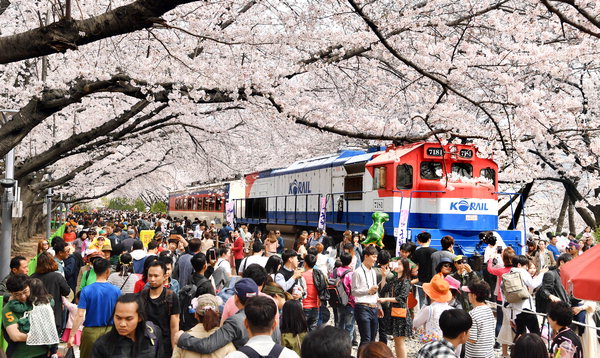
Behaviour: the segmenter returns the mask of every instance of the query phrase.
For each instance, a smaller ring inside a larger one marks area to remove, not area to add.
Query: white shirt
[[[529,290],[531,292],[542,283],[543,275],[536,276],[536,279],[532,278],[528,271],[522,268],[513,267],[510,272],[519,272],[524,284]],[[509,304],[509,307],[518,310],[528,309],[535,312],[535,297],[531,297],[520,302],[514,303]],[[522,312],[515,312],[515,315],[520,313]]]
[[[249,339],[245,345],[255,350],[259,355],[263,356],[267,356],[275,344],[271,337],[266,335],[259,335],[253,337]],[[281,358],[300,358],[294,351],[284,347],[283,350],[279,356]],[[240,351],[236,351],[228,354],[225,358],[247,358],[248,356]]]
[[[229,261],[219,258],[215,266],[215,270],[220,267],[221,267],[225,270],[226,274],[227,272],[230,276],[232,272],[231,270],[231,266],[229,262]]]
[[[264,268],[266,265],[268,258],[268,257],[254,255],[246,257],[242,260],[240,264],[239,273],[237,274],[241,274],[245,269],[247,267],[252,264],[258,264]]]
[[[355,272],[352,277],[351,290],[357,304],[361,303],[366,304],[377,304],[378,296],[377,290],[374,294],[368,294],[368,290],[373,286],[379,285],[376,278],[376,272],[372,268],[368,269],[363,263]]]

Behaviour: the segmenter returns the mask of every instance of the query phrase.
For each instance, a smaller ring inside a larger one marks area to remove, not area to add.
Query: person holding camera
[[[473,282],[480,280],[480,278],[467,262],[467,257],[461,255],[457,255],[453,262],[455,270],[450,276],[460,282],[460,286],[467,286]],[[462,308],[469,312],[473,308],[470,302],[466,293],[460,291],[459,296],[457,297],[461,304]]]

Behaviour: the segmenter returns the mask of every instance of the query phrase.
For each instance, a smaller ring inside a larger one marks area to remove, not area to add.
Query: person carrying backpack
[[[516,335],[517,337],[526,332],[526,328],[532,333],[540,335],[540,327],[535,312],[535,302],[531,294],[534,289],[541,285],[542,281],[543,275],[538,275],[534,280],[527,270],[529,263],[529,259],[523,255],[518,255],[511,260],[513,266],[509,273],[502,275],[502,282],[501,284],[502,294],[506,302],[509,302],[509,306],[513,311],[514,321],[516,325]],[[520,284],[517,272],[520,277]]]
[[[277,325],[275,318],[277,308],[273,300],[267,297],[260,296],[256,296],[248,299],[244,307],[246,318],[245,325],[248,331],[249,340],[235,352],[228,354],[225,358],[299,358],[297,353],[274,342],[271,336]]]
[[[350,266],[352,261],[352,254],[345,252],[340,255],[340,259],[342,266],[332,271],[332,279],[327,287],[330,294],[330,298],[329,302],[334,308],[334,312],[337,316],[336,327],[346,330],[352,339],[354,327],[354,307],[355,303],[354,298],[351,294],[351,286],[353,271]]]
[[[191,264],[195,272],[190,276],[189,283],[180,290],[178,295],[179,303],[181,310],[180,321],[179,325],[181,330],[187,331],[193,327],[198,323],[194,316],[194,314],[190,308],[192,304],[192,300],[200,295],[207,294],[215,295],[215,292],[211,282],[204,274],[207,268],[206,255],[202,253],[196,253],[191,260]]]

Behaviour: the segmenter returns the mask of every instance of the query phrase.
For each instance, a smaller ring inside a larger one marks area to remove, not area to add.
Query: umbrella
[[[568,292],[578,299],[596,301],[600,301],[600,271],[600,245],[596,245],[571,261],[561,266],[560,274],[563,285]]]

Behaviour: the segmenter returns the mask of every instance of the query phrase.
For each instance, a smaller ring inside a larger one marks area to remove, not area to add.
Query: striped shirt
[[[473,343],[467,341],[465,345],[465,358],[494,358],[495,356],[493,347],[495,342],[495,320],[491,308],[486,305],[474,307],[469,313],[473,322],[470,331],[470,340],[476,341]]]

